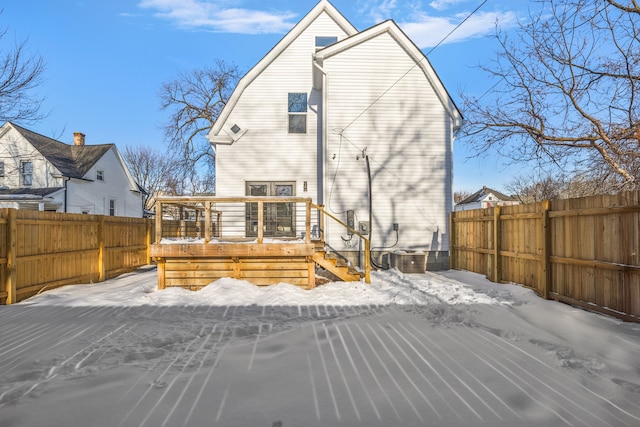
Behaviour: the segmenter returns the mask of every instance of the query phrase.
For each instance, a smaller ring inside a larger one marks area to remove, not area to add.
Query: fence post
[[[551,265],[550,261],[551,251],[551,232],[549,212],[550,208],[550,200],[544,200],[541,205],[542,209],[542,223],[541,227],[542,237],[542,274],[540,288],[541,296],[546,299],[549,299],[549,291],[551,280]]]
[[[264,218],[263,205],[264,207],[263,201],[258,201],[258,222],[257,239],[257,243],[262,245],[263,241],[264,229],[263,230]]]
[[[499,283],[501,279],[501,268],[502,262],[500,253],[501,249],[501,238],[500,215],[501,207],[496,205],[494,208],[493,234],[494,236],[494,252],[493,269],[492,282]]]
[[[17,255],[17,209],[8,209],[7,222],[7,253],[6,276],[6,289],[7,295],[6,304],[9,305],[17,302],[17,267],[16,263]]]
[[[209,201],[205,201],[204,204],[205,208],[204,215],[204,240],[205,244],[210,242],[212,233],[211,232],[211,202]]]
[[[457,269],[457,259],[455,245],[456,247],[456,240],[455,217],[455,213],[453,210],[450,214],[450,221],[449,244],[449,269]]]
[[[152,264],[151,255],[151,250],[150,252],[151,246],[151,231],[152,229],[151,224],[151,220],[146,218],[145,223],[146,228],[145,231],[145,236],[146,254],[145,256],[147,264]]]
[[[162,204],[160,201],[156,201],[155,224],[155,244],[159,244],[161,242],[162,238],[162,219],[163,215],[162,208],[163,210]]]
[[[310,245],[311,241],[311,201],[307,199],[306,204],[305,225],[305,243]]]
[[[106,233],[105,226],[105,219],[104,215],[99,215],[98,218],[98,264],[97,262],[98,270],[98,281],[101,282],[105,280],[105,265],[104,260],[105,238]]]

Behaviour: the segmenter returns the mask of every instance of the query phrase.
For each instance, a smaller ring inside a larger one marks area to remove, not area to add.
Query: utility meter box
[[[363,235],[368,235],[369,233],[369,221],[360,221],[359,224],[359,233]]]
[[[391,253],[391,267],[399,270],[404,273],[425,273],[426,269],[426,256],[424,252],[410,251],[395,251]]]

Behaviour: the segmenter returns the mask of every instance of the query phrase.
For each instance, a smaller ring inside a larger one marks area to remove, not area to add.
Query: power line
[[[406,72],[399,78],[380,95],[348,124],[343,128],[343,131],[347,129],[364,115],[368,111],[383,97],[411,72],[415,68],[434,50],[439,46],[452,34],[458,29],[482,7],[489,0],[483,0],[481,4],[478,6],[443,38],[433,47],[429,51],[423,58],[418,61]]]
[[[471,12],[468,16],[455,27],[439,42],[428,51],[425,56],[427,56],[443,43],[447,38],[451,35],[463,24],[477,12],[488,0],[484,0],[480,5],[476,7],[476,9]]]

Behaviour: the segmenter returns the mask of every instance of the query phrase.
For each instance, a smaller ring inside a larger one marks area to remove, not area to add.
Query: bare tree
[[[521,23],[514,39],[498,31],[497,38],[501,47],[496,60],[490,65],[481,67],[497,80],[492,97],[464,97],[466,123],[465,136],[480,153],[493,149],[518,162],[534,161],[563,170],[582,171],[599,168],[601,176],[615,176],[621,187],[635,187],[640,179],[640,13],[636,1],[625,4],[611,0],[542,0],[538,13],[532,13],[528,21]]]
[[[465,190],[461,190],[459,191],[454,191],[454,203],[459,203],[473,194],[472,192]]]
[[[160,193],[170,191],[170,187],[172,180],[177,178],[176,173],[179,168],[179,162],[151,149],[147,147],[134,147],[126,146],[123,153],[123,157],[136,181],[146,192],[144,196],[144,208],[148,210],[152,209],[153,198]]]
[[[44,59],[36,55],[30,55],[26,50],[26,42],[12,44],[6,41],[7,29],[2,29],[0,33],[0,121],[14,121],[24,123],[32,122],[42,118],[40,111],[43,98],[37,96],[32,93],[42,82],[42,75],[45,69]]]
[[[240,75],[237,67],[218,60],[213,67],[208,67],[202,70],[197,69],[190,72],[180,72],[177,79],[162,84],[160,95],[162,109],[170,112],[170,116],[164,128],[166,136],[170,149],[178,151],[184,160],[185,166],[197,169],[197,165],[206,164],[211,174],[215,166],[214,154],[209,143],[204,137],[216,121],[237,83]]]
[[[555,178],[548,176],[539,179],[532,175],[522,175],[514,178],[505,186],[510,195],[518,199],[522,204],[539,202],[543,200],[552,200],[562,198],[565,185],[563,177]]]

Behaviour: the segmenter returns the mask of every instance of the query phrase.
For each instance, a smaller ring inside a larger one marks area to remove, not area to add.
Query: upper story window
[[[4,177],[5,175],[4,166],[4,162],[2,161],[0,161],[0,177]]]
[[[104,171],[102,170],[97,170],[96,177],[97,180],[100,181],[104,181]]]
[[[288,129],[289,133],[307,133],[307,93],[288,93]]]
[[[31,186],[32,184],[33,166],[31,161],[22,161],[20,166],[20,170],[22,183],[23,186]]]
[[[316,48],[322,48],[330,45],[337,42],[337,37],[335,36],[316,36],[315,39],[315,44]]]

